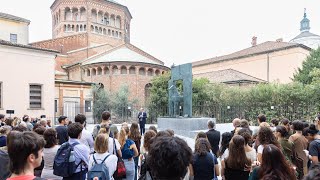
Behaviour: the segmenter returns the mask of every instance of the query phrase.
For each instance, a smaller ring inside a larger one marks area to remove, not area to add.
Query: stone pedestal
[[[158,125],[158,129],[161,130],[172,129],[175,133],[176,134],[183,136],[189,137],[190,138],[194,138],[199,131],[202,131],[208,129],[207,124],[208,120],[211,119],[215,122],[216,122],[216,119],[214,118],[208,118],[204,117],[200,118],[186,118],[180,117],[182,118],[159,118],[157,119]]]

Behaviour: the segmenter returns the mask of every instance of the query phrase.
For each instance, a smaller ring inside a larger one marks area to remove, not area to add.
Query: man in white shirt
[[[91,153],[95,152],[94,151],[94,143],[92,135],[89,131],[85,129],[86,120],[86,116],[82,114],[78,114],[75,118],[75,122],[76,122],[80,123],[83,127],[82,134],[80,140],[81,143],[85,145],[89,148]]]
[[[108,144],[108,152],[112,154],[115,154],[116,156],[116,152],[120,158],[121,156],[122,158],[121,147],[121,146],[118,140],[110,137],[109,135]],[[104,128],[106,129],[108,136],[110,133],[110,126],[106,126]],[[115,142],[115,146],[114,144]]]

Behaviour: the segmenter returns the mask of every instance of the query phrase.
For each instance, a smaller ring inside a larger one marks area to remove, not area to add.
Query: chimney
[[[280,39],[276,39],[276,42],[283,42],[283,38],[278,38]]]
[[[257,45],[257,37],[255,36],[252,37],[252,43],[251,41],[252,47],[253,47]]]

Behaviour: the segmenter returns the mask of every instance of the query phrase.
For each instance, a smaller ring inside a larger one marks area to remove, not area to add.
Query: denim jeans
[[[126,170],[126,178],[122,180],[134,180],[135,172],[135,164],[133,158],[132,158],[130,162],[128,159],[123,159]]]
[[[134,156],[135,168],[135,173],[134,180],[137,180],[137,175],[138,169],[137,171],[138,167],[139,156],[135,157]]]

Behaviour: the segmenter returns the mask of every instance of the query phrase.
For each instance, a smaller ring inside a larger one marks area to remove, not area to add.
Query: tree
[[[116,114],[123,119],[129,116],[130,111],[129,107],[131,107],[138,101],[135,99],[131,101],[130,101],[128,97],[129,97],[129,89],[128,85],[123,85],[119,88],[118,92],[115,93],[113,101],[113,109]]]
[[[101,116],[104,111],[110,111],[111,107],[111,99],[110,93],[107,92],[102,86],[98,85],[92,85],[92,89],[91,90],[93,97],[93,112],[94,122],[96,123],[100,123],[101,119]]]
[[[311,54],[309,55],[303,63],[302,66],[302,68],[299,68],[297,72],[294,75],[294,81],[296,81],[300,82],[304,84],[310,84],[312,81],[313,76],[309,73],[315,70],[315,68],[320,69],[320,48],[319,48],[315,50],[312,50]]]

